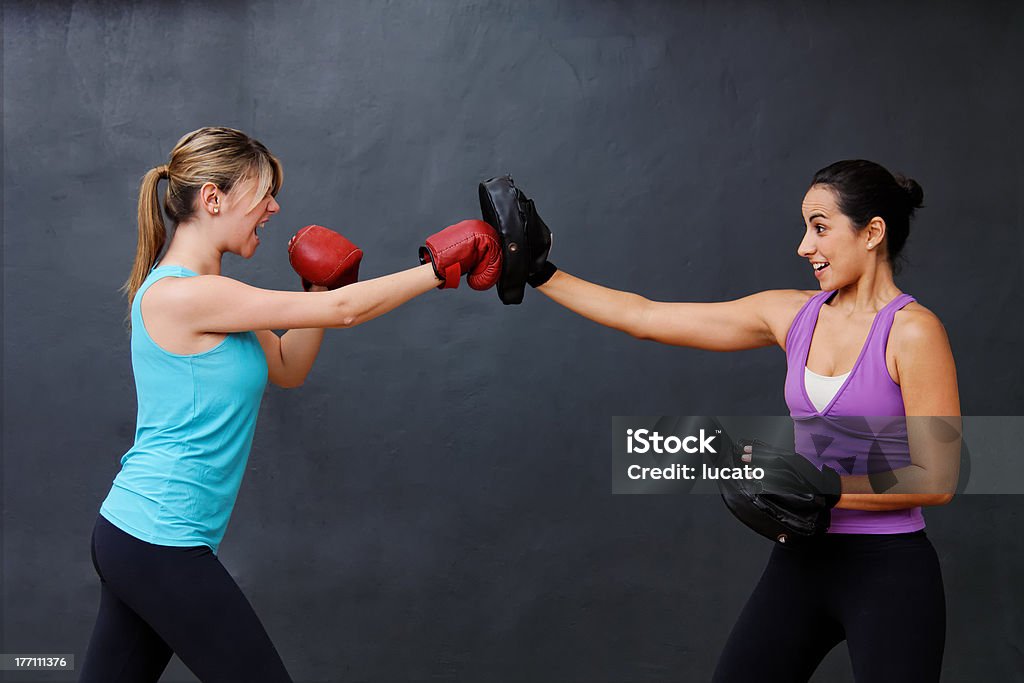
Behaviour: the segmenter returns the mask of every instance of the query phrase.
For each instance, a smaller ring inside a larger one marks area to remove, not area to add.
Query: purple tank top
[[[878,473],[909,466],[910,459],[904,406],[900,387],[890,378],[885,359],[885,350],[896,312],[915,299],[907,294],[898,295],[876,314],[865,343],[847,379],[823,411],[818,411],[808,397],[805,386],[805,370],[811,342],[821,308],[835,292],[826,291],[813,296],[796,315],[786,336],[787,375],[785,386],[785,397],[794,425],[796,450],[818,466],[829,465],[842,475]],[[918,531],[925,526],[921,507],[887,511],[833,510],[830,533],[884,534]]]

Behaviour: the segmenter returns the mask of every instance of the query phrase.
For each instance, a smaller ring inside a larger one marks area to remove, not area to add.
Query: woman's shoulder
[[[778,289],[762,291],[757,295],[760,299],[762,306],[772,310],[777,314],[791,318],[795,316],[809,301],[822,292],[814,290]]]
[[[785,350],[789,330],[799,313],[808,302],[820,292],[811,290],[780,289],[762,291],[751,298],[756,298],[761,317],[765,320],[772,332],[776,344]]]
[[[818,290],[776,289],[774,290],[764,290],[754,296],[760,297],[765,304],[785,307],[802,306],[816,295],[823,293]]]
[[[235,282],[230,278],[217,275],[199,275],[185,267],[173,265],[154,270],[157,277],[147,286],[142,302],[147,309],[175,312],[187,317],[191,310],[204,299],[216,291],[215,286],[221,281]]]
[[[897,344],[896,348],[920,347],[946,340],[946,333],[940,319],[933,311],[914,300],[897,311],[894,316],[890,336]]]
[[[925,325],[937,323],[941,324],[937,315],[931,310],[915,300],[910,302],[895,312],[894,324],[907,325],[913,326],[918,325]]]

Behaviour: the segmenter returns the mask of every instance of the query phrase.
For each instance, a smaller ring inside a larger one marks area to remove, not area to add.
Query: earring
[[[215,214],[219,213],[219,209],[218,207],[214,207],[213,209],[213,213]]]

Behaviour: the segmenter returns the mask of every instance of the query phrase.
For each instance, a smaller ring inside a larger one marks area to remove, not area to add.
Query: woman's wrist
[[[532,287],[537,288],[542,286],[548,282],[558,269],[554,264],[549,261],[545,261],[539,271],[528,276],[527,281]]]

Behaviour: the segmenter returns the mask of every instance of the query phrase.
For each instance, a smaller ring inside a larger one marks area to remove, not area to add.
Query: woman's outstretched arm
[[[786,333],[797,311],[807,300],[810,294],[797,290],[768,290],[732,301],[708,303],[656,302],[634,293],[612,289],[592,283],[559,270],[544,284],[537,289],[559,304],[599,324],[622,331],[634,337],[666,344],[716,351],[736,351],[774,345],[784,346]]]

